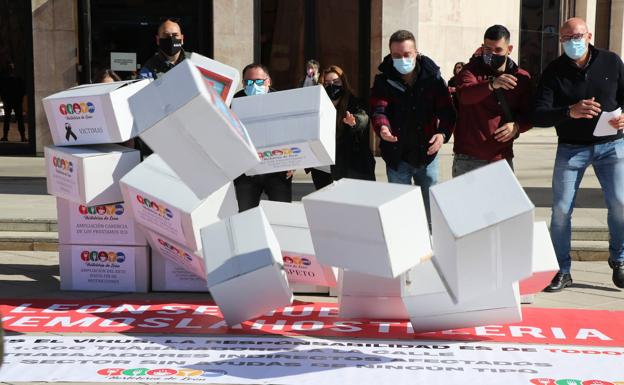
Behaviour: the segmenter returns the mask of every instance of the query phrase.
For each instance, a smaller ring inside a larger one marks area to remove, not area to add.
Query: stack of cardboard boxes
[[[431,188],[432,235],[419,187],[344,179],[303,198],[303,204],[264,202],[258,207],[239,214],[232,180],[244,173],[251,175],[309,167],[324,167],[334,163],[336,110],[321,86],[235,99],[228,108],[239,79],[236,69],[195,54],[155,81],[124,82],[76,87],[43,100],[57,147],[46,148],[49,192],[58,196],[62,288],[80,290],[147,291],[151,275],[153,290],[209,291],[230,326],[291,303],[293,288],[335,287],[339,291],[340,313],[342,317],[396,319],[410,318],[415,331],[427,331],[521,320],[519,294],[533,293],[545,286],[556,271],[556,262],[544,223],[533,226],[533,207],[507,164],[500,161]],[[156,152],[140,163],[138,152],[110,143],[123,142],[138,135]],[[148,244],[152,247],[152,261],[150,273]]]

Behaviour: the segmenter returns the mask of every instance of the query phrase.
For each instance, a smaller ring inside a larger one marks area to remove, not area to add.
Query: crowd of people
[[[365,103],[353,93],[346,73],[337,65],[321,66],[317,60],[308,60],[299,87],[322,85],[336,108],[336,160],[333,166],[308,169],[317,190],[342,178],[375,180],[375,160],[369,145],[369,126],[380,140],[380,148],[389,183],[414,184],[420,186],[429,217],[429,187],[437,183],[440,165],[438,153],[444,144],[454,137],[452,175],[456,177],[493,162],[503,160],[513,169],[513,143],[520,135],[533,127],[555,127],[559,137],[552,183],[553,195],[551,237],[561,269],[544,291],[557,292],[571,285],[571,218],[577,192],[585,170],[592,164],[603,190],[608,211],[610,266],[613,271],[612,280],[617,287],[624,288],[624,121],[624,115],[608,120],[612,132],[605,136],[595,136],[594,131],[601,113],[614,111],[624,105],[624,64],[617,54],[593,47],[591,34],[582,18],[571,18],[562,25],[559,34],[564,53],[549,64],[541,76],[536,90],[528,72],[518,66],[510,57],[513,50],[509,29],[499,24],[486,29],[481,45],[467,62],[457,62],[447,85],[435,60],[419,53],[414,35],[406,30],[396,31],[389,39],[389,53],[380,64],[372,86],[370,100]],[[242,175],[234,181],[240,211],[257,206],[263,192],[272,200],[290,202],[292,198],[292,171],[253,176]],[[157,78],[186,58],[183,35],[179,23],[167,19],[159,26],[157,38],[159,51],[143,65],[139,74],[143,78]],[[273,92],[269,68],[259,63],[251,63],[242,70],[243,88],[234,97],[243,97]],[[151,152],[145,144],[138,140],[134,143],[145,156]]]

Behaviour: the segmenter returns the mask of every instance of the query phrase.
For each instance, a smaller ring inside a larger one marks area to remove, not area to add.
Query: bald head
[[[159,26],[158,31],[158,37],[165,38],[171,36],[178,38],[181,38],[182,34],[181,29],[179,24],[175,22],[170,20],[166,20]]]
[[[574,17],[576,18],[571,18],[565,21],[560,30],[560,35],[570,35],[582,33],[587,33],[588,31],[586,22],[583,19]]]

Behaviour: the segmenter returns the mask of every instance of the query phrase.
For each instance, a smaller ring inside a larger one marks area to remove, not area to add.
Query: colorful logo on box
[[[297,147],[292,147],[288,148],[284,148],[257,152],[259,156],[260,160],[268,160],[276,158],[287,157],[294,157],[301,153],[301,149]]]
[[[83,250],[81,253],[81,260],[88,263],[89,262],[114,263],[122,263],[126,260],[126,256],[123,252],[105,251],[95,251]]]
[[[82,102],[78,103],[73,103],[61,104],[59,107],[59,111],[63,116],[70,115],[77,115],[91,113],[95,113],[95,105],[91,102]]]
[[[211,370],[189,369],[155,368],[157,369],[139,368],[105,368],[97,371],[97,374],[108,377],[119,376],[140,377],[147,376],[164,377],[168,376],[189,377],[217,377],[227,375],[227,371],[223,370]]]
[[[311,262],[308,258],[296,256],[283,256],[283,260],[285,264],[294,265],[292,266],[299,267],[310,266]]]
[[[189,261],[193,261],[193,257],[183,250],[175,246],[170,244],[166,241],[158,237],[158,241],[160,245],[161,245],[170,251],[178,255],[179,257],[187,259]]]
[[[73,163],[70,161],[53,155],[52,159],[52,163],[54,167],[62,171],[67,171],[70,173],[74,172],[73,171]]]
[[[165,217],[170,219],[174,217],[172,211],[163,205],[155,202],[138,194],[137,193],[137,198],[138,202],[145,207],[157,213],[162,217]]]
[[[78,210],[80,214],[85,215],[102,215],[102,216],[106,215],[113,216],[111,215],[121,216],[124,212],[124,208],[122,204],[112,204],[108,205],[104,205],[90,206],[80,205]]]
[[[565,379],[561,379],[557,380],[550,378],[534,378],[530,380],[530,384],[539,385],[613,385],[621,383],[619,382],[613,382],[593,379],[593,380]]]

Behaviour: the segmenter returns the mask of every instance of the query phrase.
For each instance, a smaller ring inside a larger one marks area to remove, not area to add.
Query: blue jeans
[[[551,237],[559,263],[560,271],[569,274],[571,266],[570,250],[571,246],[571,218],[577,192],[586,168],[591,164],[594,169],[603,191],[608,212],[608,224],[610,236],[609,247],[610,260],[615,261],[624,261],[624,138],[611,142],[593,145],[582,145],[558,144],[552,183],[553,201],[551,224]]]
[[[420,186],[428,221],[431,223],[429,201],[429,187],[434,185],[438,182],[439,166],[439,159],[437,155],[429,165],[418,168],[413,167],[409,163],[402,161],[399,162],[397,171],[387,166],[386,168],[389,183],[395,183],[411,185],[413,180],[415,185]]]

